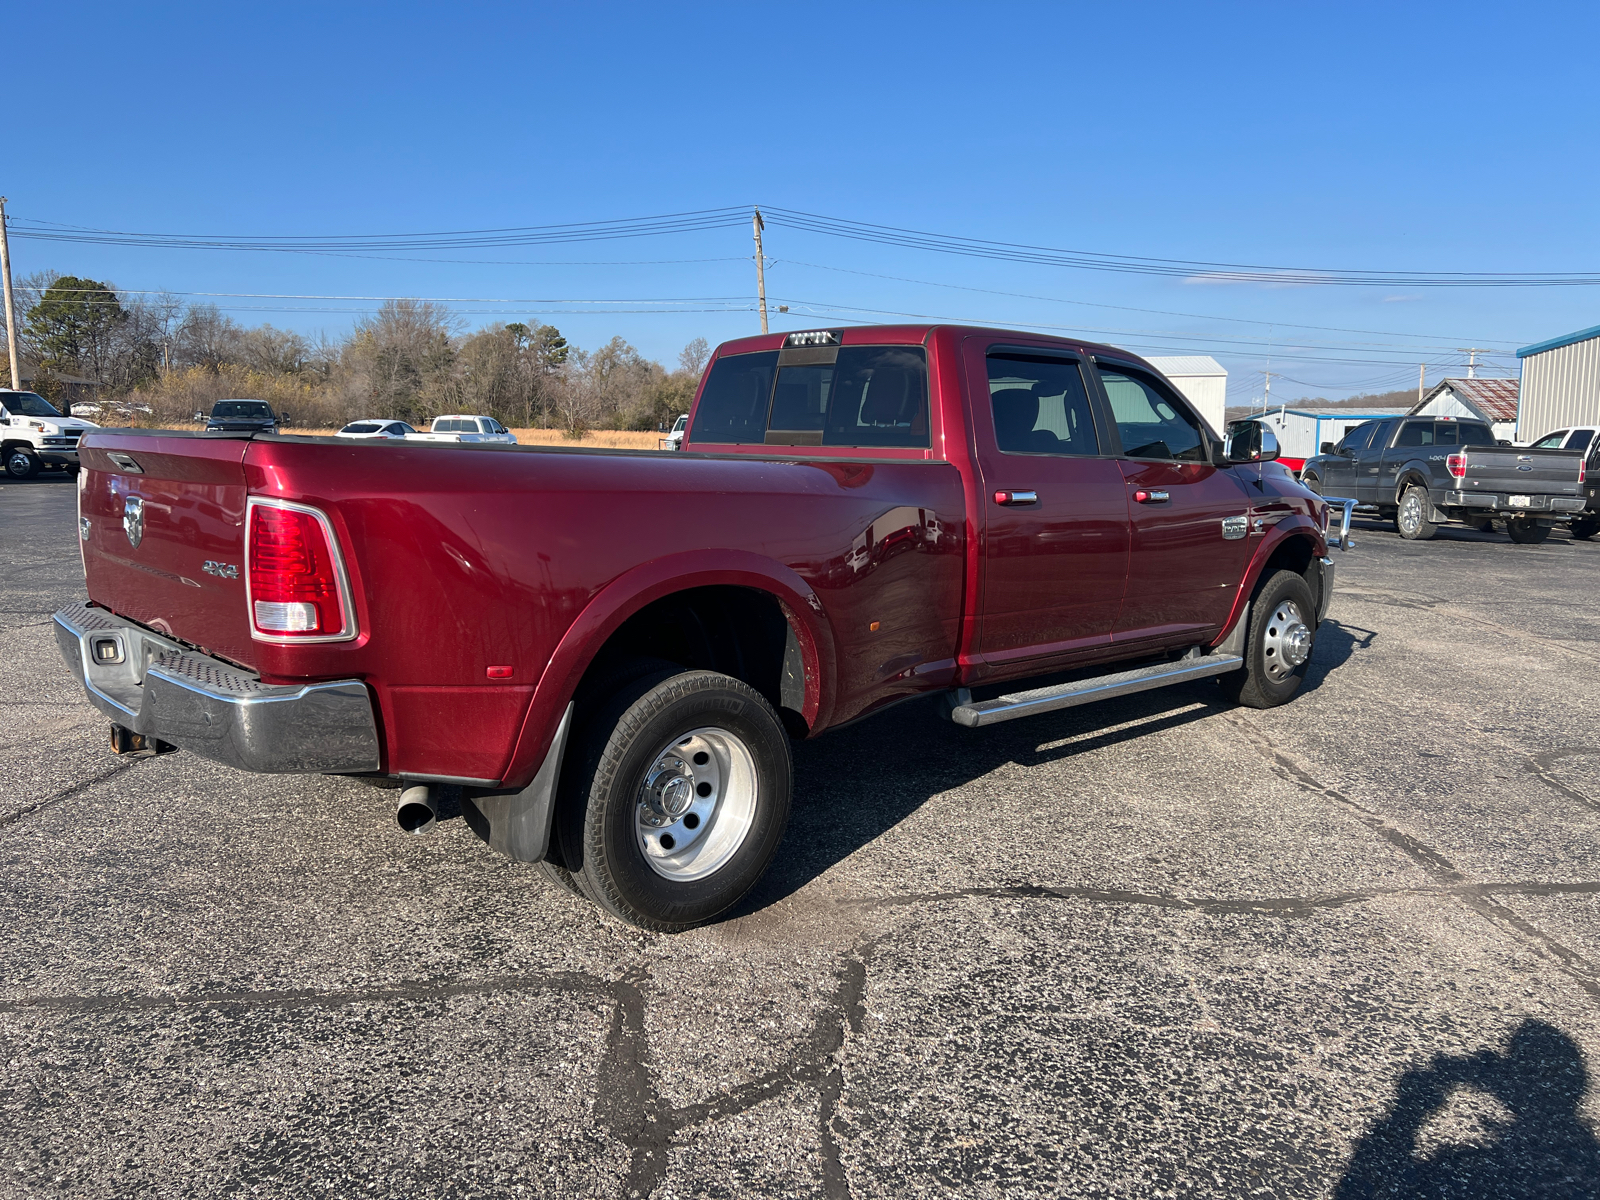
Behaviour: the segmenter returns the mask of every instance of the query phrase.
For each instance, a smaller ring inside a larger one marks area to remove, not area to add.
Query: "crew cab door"
[[[1208,435],[1186,402],[1155,375],[1116,360],[1096,359],[1096,372],[1123,451],[1120,464],[1132,536],[1126,594],[1114,633],[1114,641],[1184,642],[1218,631],[1230,611],[1251,550],[1248,528],[1250,498],[1232,469],[1214,467]]]
[[[1384,453],[1393,434],[1396,422],[1391,419],[1378,424],[1369,444],[1354,450],[1351,457],[1354,490],[1346,494],[1363,503],[1375,503],[1379,501],[1380,477]],[[1393,490],[1390,486],[1388,502],[1393,502]]]
[[[1121,467],[1092,399],[1084,360],[1057,350],[993,344],[988,338],[970,338],[965,350],[983,532],[983,586],[977,652],[989,665],[1000,668],[1025,661],[1032,668],[1109,645],[1123,597],[1129,550],[1129,526]]]
[[[1367,450],[1379,422],[1366,422],[1349,430],[1335,447],[1333,453],[1322,457],[1318,465],[1321,478],[1321,491],[1323,495],[1354,498],[1357,483],[1356,466],[1356,454]]]
[[[1408,462],[1420,462],[1426,465],[1430,487],[1441,486],[1445,459],[1455,444],[1455,431],[1452,424],[1444,427],[1449,439],[1449,448],[1437,448],[1436,423],[1431,417],[1407,419],[1402,422],[1392,444],[1381,455],[1381,465],[1372,499],[1379,503],[1394,503],[1400,472]]]

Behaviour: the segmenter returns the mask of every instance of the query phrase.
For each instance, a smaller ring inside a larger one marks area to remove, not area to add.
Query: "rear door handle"
[[[1168,491],[1152,491],[1140,489],[1134,492],[1135,501],[1141,503],[1163,503],[1169,501],[1170,497]]]
[[[1038,503],[1038,495],[1036,491],[996,491],[993,496],[994,502],[999,505],[1006,506],[1012,506],[1029,505]]]

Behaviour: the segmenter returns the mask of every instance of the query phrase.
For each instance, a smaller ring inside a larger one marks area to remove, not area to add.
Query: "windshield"
[[[0,401],[11,414],[38,417],[59,417],[63,415],[46,401],[43,397],[31,392],[10,392],[0,396]]]
[[[270,408],[266,403],[254,401],[224,401],[216,404],[211,414],[213,419],[271,419],[272,415]]]

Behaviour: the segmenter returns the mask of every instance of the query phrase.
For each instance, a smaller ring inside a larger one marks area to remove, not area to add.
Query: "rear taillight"
[[[1587,476],[1587,459],[1582,459],[1579,464],[1579,476],[1578,481],[1580,485],[1585,484]]]
[[[1448,456],[1446,462],[1447,469],[1450,475],[1458,479],[1464,477],[1466,470],[1466,455],[1462,453],[1455,453]]]
[[[356,636],[348,586],[330,523],[323,513],[308,507],[252,497],[249,506],[247,561],[248,599],[254,637],[278,641],[340,640]]]

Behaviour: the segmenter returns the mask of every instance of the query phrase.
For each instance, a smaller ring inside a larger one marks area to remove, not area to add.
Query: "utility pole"
[[[764,224],[758,207],[753,214],[753,232],[756,249],[757,281],[762,333],[768,333],[768,320],[764,278],[764,255],[762,239]]]
[[[10,370],[11,388],[19,391],[21,387],[17,334],[5,210],[6,198],[0,195],[0,274],[3,278],[3,297]]]
[[[1265,389],[1263,405],[1263,417],[1266,416],[1270,408],[1270,382],[1272,375],[1271,371],[1264,372],[1265,380]]]
[[[1469,354],[1468,374],[1467,378],[1471,379],[1476,377],[1476,355],[1479,353],[1486,353],[1487,351],[1481,348],[1459,348],[1460,352],[1464,352]]]
[[[1426,364],[1419,364],[1418,404],[1420,405],[1423,401],[1425,386],[1425,376]]]

